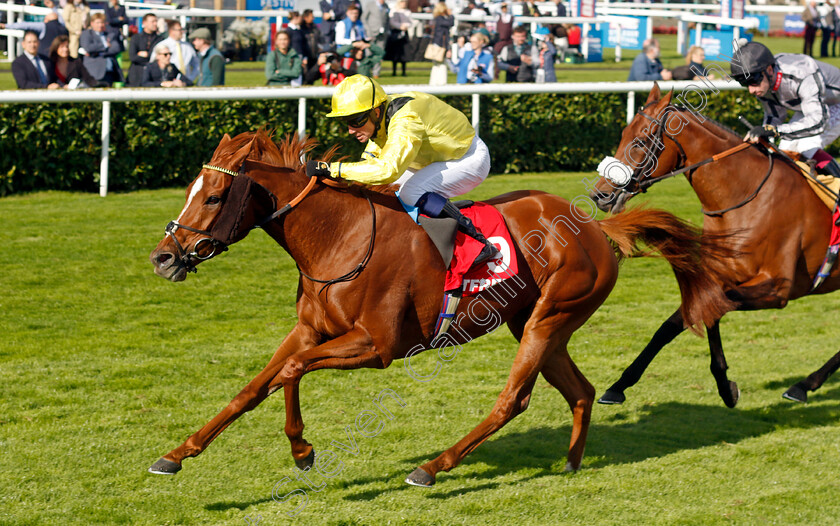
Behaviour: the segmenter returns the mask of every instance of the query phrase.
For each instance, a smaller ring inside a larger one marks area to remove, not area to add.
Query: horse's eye
[[[221,201],[220,197],[214,195],[212,196],[211,196],[207,199],[205,204],[209,205],[213,205],[217,204]]]

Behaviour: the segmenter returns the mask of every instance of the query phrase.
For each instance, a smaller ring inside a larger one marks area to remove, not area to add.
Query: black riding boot
[[[828,175],[830,175],[836,178],[840,178],[840,166],[833,158],[830,162],[820,169],[820,171]],[[839,195],[835,205],[835,210],[840,204],[840,197]],[[840,219],[839,217],[836,224],[840,226]]]
[[[471,220],[462,214],[458,208],[447,199],[439,216],[454,218],[457,222],[459,230],[468,236],[486,245],[475,259],[474,264],[479,264],[487,261],[495,257],[498,253],[498,249],[486,239],[484,235],[478,232]]]

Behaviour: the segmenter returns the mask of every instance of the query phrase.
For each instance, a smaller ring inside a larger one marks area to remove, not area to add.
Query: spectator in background
[[[370,43],[384,51],[389,23],[389,8],[385,0],[362,0],[362,14],[361,18]],[[381,58],[371,71],[371,76],[378,78],[380,74],[381,66]]]
[[[454,25],[454,19],[445,1],[439,1],[435,6],[433,12],[431,44],[435,44],[447,50],[450,38],[449,37],[451,30]],[[445,54],[442,61],[434,62],[430,72],[430,85],[443,85],[447,83],[447,67],[445,61]]]
[[[289,14],[289,22],[286,29],[290,39],[290,47],[295,50],[301,61],[301,65],[304,70],[308,67],[310,61],[314,60],[314,56],[311,50],[303,29],[303,17],[298,11],[291,11]]]
[[[50,45],[57,36],[64,35],[68,35],[68,31],[58,20],[58,15],[54,12],[46,15],[43,22],[21,22],[5,24],[0,24],[0,29],[14,29],[37,32],[39,39],[39,47],[38,54],[45,56],[49,56],[50,50]]]
[[[322,39],[320,29],[314,22],[314,12],[310,9],[303,10],[302,19],[302,31],[309,47],[310,53],[308,60],[307,68],[311,67],[316,60],[316,57],[319,56],[321,48],[320,43]]]
[[[397,75],[397,63],[402,64],[402,76],[406,76],[406,64],[409,59],[406,47],[408,43],[408,31],[411,26],[411,14],[408,10],[406,0],[398,0],[396,7],[391,13],[389,23],[391,30],[386,46],[385,60],[389,60],[393,62],[393,76]]]
[[[552,0],[555,4],[555,8],[556,12],[555,16],[560,17],[566,17],[567,15],[567,10],[563,2],[563,0]]]
[[[53,0],[44,0],[44,7],[48,8],[57,15],[57,19],[59,23],[63,26],[65,26],[65,21],[62,13],[63,9]]]
[[[826,3],[819,7],[821,18],[822,36],[820,50],[820,57],[825,58],[829,56],[828,51],[829,44],[833,37],[835,22],[835,12],[831,0],[826,0]]]
[[[49,56],[53,66],[54,77],[55,81],[60,87],[68,89],[83,88],[88,87],[92,88],[100,86],[99,82],[94,78],[90,74],[84,66],[81,58],[72,59],[69,54],[69,37],[65,35],[59,35],[52,43]]]
[[[131,86],[140,86],[142,81],[144,68],[149,63],[151,54],[156,44],[160,41],[160,37],[157,33],[157,16],[151,13],[147,13],[142,20],[142,31],[134,35],[131,39],[129,45],[129,56],[131,63],[129,70],[128,83]]]
[[[323,85],[330,86],[338,85],[342,81],[352,73],[344,68],[340,57],[335,54],[335,53],[320,53],[316,64],[307,73],[306,83],[312,83],[320,77]]]
[[[568,43],[568,49],[572,50],[579,54],[580,54],[581,50],[581,29],[579,25],[573,24],[569,24],[565,26]]]
[[[128,19],[124,5],[120,5],[119,0],[109,0],[108,4],[105,7],[105,15],[107,27],[107,31],[116,35],[120,42],[121,47],[125,48],[124,44],[123,29],[128,26]]]
[[[808,2],[801,16],[802,19],[805,24],[804,41],[804,46],[803,53],[810,56],[813,56],[813,46],[816,34],[820,24],[820,16],[817,8],[817,4],[816,0],[806,0]]]
[[[643,42],[642,52],[633,60],[628,78],[628,81],[672,80],[672,72],[664,68],[659,58],[660,54],[660,47],[659,42],[655,39],[648,39]]]
[[[367,38],[363,24],[360,19],[360,10],[354,3],[347,7],[345,18],[336,23],[335,30],[335,46],[342,46],[351,44],[355,41],[364,40]]]
[[[200,73],[194,84],[200,86],[211,86],[224,85],[225,81],[225,60],[221,53],[212,45],[213,41],[209,29],[205,28],[197,28],[189,37],[189,38],[199,55],[200,59]]]
[[[158,43],[164,44],[172,53],[170,61],[176,66],[181,74],[191,83],[200,75],[200,63],[195,50],[191,45],[183,40],[184,31],[180,21],[172,19],[167,22],[168,37]],[[149,62],[154,62],[156,45],[149,59]]]
[[[19,89],[37,89],[41,88],[54,89],[60,88],[58,84],[54,82],[51,75],[52,65],[48,58],[38,54],[39,44],[38,34],[28,30],[24,35],[22,42],[23,54],[17,57],[12,64],[12,70],[13,76]]]
[[[343,46],[337,49],[337,54],[341,57],[347,57],[342,60],[342,65],[347,71],[373,77],[374,68],[381,63],[384,55],[384,49],[374,44],[364,41],[356,41],[349,45]],[[351,77],[351,72],[346,75]]]
[[[520,67],[523,63],[523,57],[532,55],[532,46],[527,43],[527,28],[524,26],[518,26],[513,31],[511,36],[512,40],[511,43],[504,47],[498,55],[498,66],[501,71],[505,71],[506,75],[505,82],[517,82]]]
[[[350,0],[320,0],[320,8],[322,15],[322,21],[320,27],[322,40],[322,44],[325,49],[334,49],[336,38],[336,26],[337,22],[345,18],[347,9],[351,3]]]
[[[534,0],[525,0],[522,5],[523,16],[538,17],[542,15]]]
[[[497,55],[501,53],[504,48],[512,43],[513,24],[514,20],[513,16],[509,11],[509,7],[507,3],[501,3],[500,12],[497,16],[496,21],[496,30],[498,35],[498,39],[494,46],[494,53]]]
[[[153,52],[155,59],[145,66],[143,78],[141,84],[144,87],[182,87],[191,86],[192,82],[171,62],[172,52],[166,43],[161,42],[155,46]]]
[[[91,28],[83,31],[80,41],[80,53],[84,48],[84,56],[83,63],[85,67],[96,80],[109,86],[114,82],[124,82],[124,77],[121,69],[116,61],[116,57],[122,50],[119,39],[114,35],[105,31],[105,16],[101,13],[96,13],[91,18]]]
[[[65,21],[65,25],[69,33],[69,45],[70,55],[74,58],[78,58],[78,49],[80,45],[80,38],[83,30],[88,27],[90,10],[85,0],[73,0],[67,2],[63,10],[62,15]]]
[[[471,48],[464,35],[458,35],[450,46],[450,53],[447,54],[447,66],[452,73],[457,73],[457,68],[456,64],[459,64],[467,50]]]
[[[835,0],[832,10],[832,18],[834,25],[833,32],[832,47],[832,51],[831,53],[832,57],[837,57],[836,51],[838,39],[840,39],[840,0]]]
[[[672,80],[698,80],[702,77],[707,77],[707,72],[703,64],[705,57],[705,50],[700,46],[691,46],[686,56],[686,64],[672,69]],[[714,79],[714,75],[708,75],[709,79]]]
[[[303,73],[302,64],[302,58],[295,49],[291,47],[291,36],[289,30],[279,30],[275,36],[275,49],[267,55],[265,69],[265,75],[269,86],[286,86],[290,85],[295,81],[300,85],[299,79]]]
[[[458,70],[457,79],[457,83],[461,84],[466,83],[488,83],[492,82],[495,72],[495,67],[494,65],[495,59],[491,50],[488,46],[489,40],[487,36],[480,32],[474,32],[470,38],[470,46],[465,53],[457,65]]]
[[[538,83],[553,82],[557,81],[554,65],[556,50],[552,41],[553,37],[546,27],[540,26],[535,31],[534,36],[536,43],[534,47],[535,53],[531,56],[532,66],[535,73],[534,81]]]

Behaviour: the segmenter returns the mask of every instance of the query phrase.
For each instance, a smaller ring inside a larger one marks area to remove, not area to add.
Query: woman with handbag
[[[390,14],[389,23],[391,32],[386,43],[386,51],[385,60],[389,60],[393,62],[393,76],[396,76],[397,68],[397,63],[402,63],[402,75],[406,77],[406,64],[408,60],[406,49],[408,42],[408,30],[411,26],[411,13],[407,8],[407,0],[401,0],[397,2],[396,7]]]
[[[434,7],[432,24],[433,28],[431,41],[428,46],[425,53],[425,58],[433,62],[430,74],[429,85],[443,85],[447,83],[447,67],[445,63],[448,53],[449,36],[454,23],[454,18],[445,2],[441,1]]]

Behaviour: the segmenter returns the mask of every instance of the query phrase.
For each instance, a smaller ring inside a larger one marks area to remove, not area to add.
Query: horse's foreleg
[[[720,334],[719,325],[720,321],[718,320],[707,330],[711,359],[710,370],[716,381],[718,392],[727,407],[734,408],[739,400],[740,392],[735,382],[729,380],[726,373],[728,366],[724,354]]]
[[[497,400],[489,416],[476,427],[463,439],[432,461],[417,468],[406,479],[407,483],[419,486],[430,486],[434,484],[436,475],[439,471],[448,471],[457,466],[467,455],[508,422],[527,408],[536,378],[542,366],[543,358],[547,350],[547,338],[536,337],[532,328],[523,338],[506,385]]]
[[[598,399],[598,403],[605,404],[622,404],[625,400],[624,391],[638,382],[646,369],[661,349],[685,330],[683,319],[679,308],[669,319],[664,322],[647,345],[640,354],[622,374],[620,378]]]
[[[566,467],[566,471],[575,471],[580,468],[590,420],[591,410],[595,394],[595,389],[579,370],[570,357],[564,344],[563,348],[559,349],[547,357],[541,372],[545,379],[563,395],[572,410],[573,418],[573,425]]]
[[[164,474],[173,474],[180,470],[184,458],[197,456],[229,425],[240,416],[255,407],[270,394],[282,386],[273,380],[281,370],[289,356],[303,348],[310,347],[316,343],[315,335],[308,329],[299,324],[289,333],[263,370],[214,418],[197,432],[188,438],[184,443],[161,458],[148,470],[153,473]]]
[[[330,368],[335,369],[384,368],[384,364],[368,332],[360,327],[337,338],[306,351],[300,352],[288,358],[275,381],[281,383],[284,389],[286,417],[285,431],[290,441],[292,454],[297,466],[302,470],[312,466],[314,459],[314,449],[302,436],[304,426],[301,415],[299,399],[299,384],[303,375],[314,370]]]
[[[814,391],[821,387],[828,377],[840,368],[840,352],[837,352],[826,364],[803,380],[795,384],[784,393],[783,397],[792,401],[807,402],[807,390]]]

